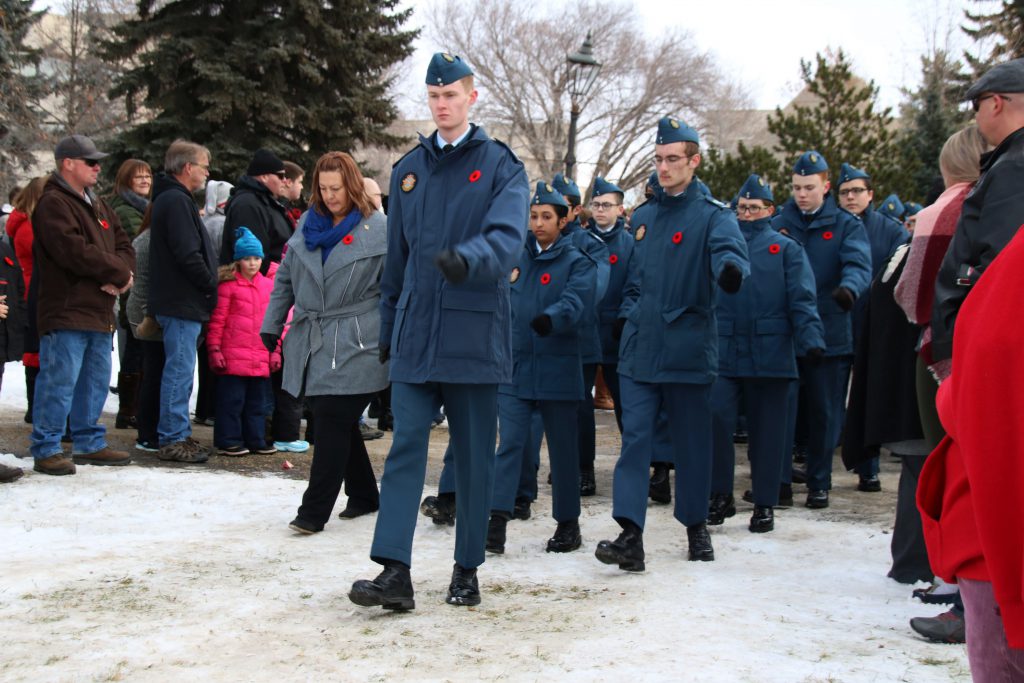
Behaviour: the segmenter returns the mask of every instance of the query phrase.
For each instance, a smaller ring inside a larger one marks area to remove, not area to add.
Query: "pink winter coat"
[[[210,318],[207,340],[207,346],[211,357],[217,352],[224,354],[227,366],[223,374],[248,377],[269,377],[271,356],[262,343],[259,333],[273,287],[273,280],[259,273],[249,282],[239,273],[235,272],[232,279],[219,283],[217,305]],[[274,354],[280,361],[280,354],[277,350]]]

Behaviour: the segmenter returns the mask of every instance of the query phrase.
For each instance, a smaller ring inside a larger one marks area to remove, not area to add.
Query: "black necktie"
[[[454,148],[454,145],[450,144],[445,144],[442,148],[442,154],[447,154],[451,152]]]

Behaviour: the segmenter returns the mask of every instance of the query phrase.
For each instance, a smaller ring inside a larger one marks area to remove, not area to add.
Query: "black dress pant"
[[[375,476],[359,428],[359,419],[373,394],[308,396],[316,424],[315,444],[309,483],[298,511],[298,517],[317,526],[322,526],[329,520],[343,483],[350,505],[373,511],[379,507],[379,495]]]
[[[138,441],[158,444],[158,434],[157,429],[160,410],[160,389],[165,359],[164,345],[162,341],[148,341],[138,340],[142,350],[142,376],[137,399],[137,411],[136,416]]]
[[[899,481],[895,522],[891,544],[891,551],[893,562],[888,576],[901,583],[913,583],[919,581],[932,581],[934,574],[929,563],[921,522],[921,517],[916,505],[916,491],[920,474],[927,456],[909,455],[901,455],[902,467]]]
[[[282,388],[283,369],[270,374],[273,400],[270,431],[272,442],[292,442],[300,439],[301,422],[303,410],[303,398],[296,398]]]

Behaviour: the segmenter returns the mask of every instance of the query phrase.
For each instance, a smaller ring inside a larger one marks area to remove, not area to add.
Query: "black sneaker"
[[[275,446],[271,445],[262,445],[258,446],[249,448],[250,452],[257,455],[272,455],[278,452],[278,450]]]
[[[963,615],[951,610],[934,617],[919,617],[910,619],[910,627],[917,633],[932,642],[958,644],[965,643],[965,621]]]
[[[225,456],[240,456],[249,455],[250,450],[241,445],[232,445],[230,446],[221,447],[217,449],[217,454]]]

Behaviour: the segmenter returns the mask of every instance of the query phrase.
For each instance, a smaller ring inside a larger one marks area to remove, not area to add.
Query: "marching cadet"
[[[348,596],[355,604],[402,610],[415,608],[410,571],[412,544],[425,475],[430,431],[439,402],[444,404],[448,421],[456,488],[455,563],[445,602],[454,605],[480,604],[477,568],[482,562],[493,487],[494,449],[497,427],[497,385],[512,380],[509,274],[522,249],[528,220],[529,188],[523,165],[506,146],[488,137],[482,128],[468,122],[469,111],[477,99],[471,68],[457,56],[438,52],[431,58],[426,77],[428,102],[437,131],[428,137],[420,136],[418,145],[394,165],[389,196],[388,250],[381,281],[380,361],[390,361],[394,437],[381,482],[380,505],[370,557],[385,568],[375,579],[355,581]]]
[[[873,191],[870,175],[862,169],[842,163],[837,184],[839,201],[841,207],[862,219],[870,245],[871,265],[871,280],[875,278],[898,247],[908,241],[910,236],[900,222],[874,209],[872,205]],[[882,490],[879,478],[879,460],[876,456],[860,463],[854,468],[859,478],[857,490],[868,492],[876,492]],[[858,297],[853,310],[853,344],[856,349],[867,315],[867,297]],[[836,435],[840,435],[845,419],[844,401],[837,416]],[[843,387],[847,386],[852,363],[848,360],[845,364],[840,379]]]
[[[844,362],[853,353],[851,315],[857,297],[865,292],[870,282],[871,266],[870,247],[863,223],[847,211],[838,207],[829,192],[828,165],[820,153],[812,150],[801,155],[793,167],[791,197],[772,220],[772,227],[803,244],[815,276],[817,308],[825,330],[826,354],[820,363],[804,363],[800,365],[801,391],[805,392],[807,435],[806,471],[808,492],[805,507],[816,509],[828,507],[833,455],[837,439],[837,413],[846,397],[841,375]],[[790,388],[790,420],[795,416],[799,392]]]
[[[790,386],[798,378],[796,356],[805,357],[804,363],[820,361],[825,351],[824,331],[817,309],[814,278],[808,258],[799,244],[772,229],[770,218],[775,209],[771,187],[756,173],[748,178],[736,198],[739,226],[747,244],[751,273],[738,293],[719,295],[716,305],[719,340],[719,373],[711,391],[714,457],[708,523],[717,525],[736,512],[733,495],[735,452],[733,440],[741,394],[745,403],[754,508],[748,529],[758,534],[774,529],[773,507],[778,505],[782,463],[788,453],[786,413],[778,408],[786,405]]]
[[[905,211],[905,207],[897,195],[894,193],[887,196],[880,204],[877,209],[879,213],[896,221],[902,224]]]
[[[501,384],[498,397],[500,441],[497,451],[493,501],[485,549],[500,554],[504,552],[507,522],[512,516],[534,409],[540,410],[547,439],[551,470],[553,513],[558,528],[547,544],[547,552],[569,552],[581,546],[579,468],[576,413],[583,394],[583,366],[580,360],[586,327],[579,325],[594,304],[597,268],[590,258],[574,246],[571,235],[563,234],[570,206],[550,184],[538,181],[530,207],[530,231],[517,266],[510,271],[514,370],[511,384]]]
[[[660,184],[649,201],[633,213],[635,243],[630,272],[616,329],[621,334],[619,368],[623,428],[622,447],[614,472],[613,517],[623,530],[614,541],[602,540],[596,550],[596,559],[628,571],[641,571],[646,567],[642,536],[646,516],[649,468],[657,418],[661,407],[665,406],[676,469],[675,517],[687,528],[690,560],[713,561],[714,553],[706,524],[711,472],[711,432],[710,388],[717,371],[717,327],[714,309],[717,288],[735,294],[749,270],[746,246],[733,213],[724,205],[702,194],[692,181],[701,159],[698,133],[675,117],[663,117],[658,124],[654,161]]]

